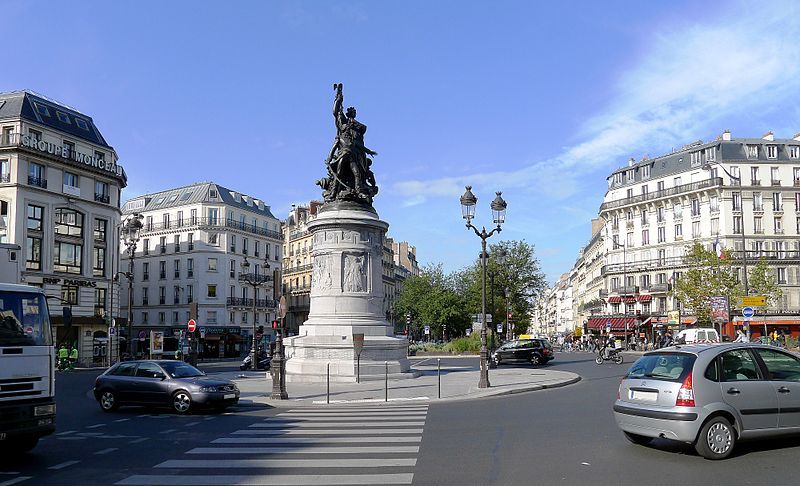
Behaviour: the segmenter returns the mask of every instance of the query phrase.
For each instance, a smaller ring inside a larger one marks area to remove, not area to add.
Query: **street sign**
[[[190,319],[187,324],[187,328],[189,332],[195,332],[196,328],[196,322],[194,319]]]
[[[430,326],[426,325],[425,327],[424,325],[424,334],[426,335],[430,335]]]
[[[282,320],[285,316],[287,312],[287,305],[286,301],[285,296],[281,296],[279,303],[279,315]]]
[[[766,306],[766,296],[747,296],[739,298],[739,306],[746,307],[761,307]]]
[[[743,317],[750,318],[754,316],[754,310],[753,308],[748,306],[749,307],[745,307],[742,309],[742,313]]]
[[[353,343],[355,352],[357,357],[359,357],[363,348],[364,340],[364,333],[357,333],[359,334],[353,333]]]
[[[498,333],[502,332],[502,326],[503,328],[502,324],[497,324],[497,331]]]
[[[473,315],[473,321],[476,322],[482,322],[482,314],[477,314]],[[492,314],[487,313],[486,316],[486,320],[487,324],[492,322]]]
[[[111,335],[115,335],[116,333],[116,329],[115,327],[111,327],[110,329],[109,327],[109,334]]]

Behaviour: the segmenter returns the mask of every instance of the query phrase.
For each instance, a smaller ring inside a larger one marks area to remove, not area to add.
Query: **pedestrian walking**
[[[78,359],[78,352],[77,347],[71,345],[70,347],[69,356],[69,363],[70,369],[74,369],[77,363]]]

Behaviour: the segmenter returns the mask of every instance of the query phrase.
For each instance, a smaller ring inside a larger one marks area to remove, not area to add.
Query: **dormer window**
[[[209,193],[209,197],[212,199],[216,199],[217,197],[217,191],[214,189],[210,189]]]
[[[629,182],[633,182],[634,180],[634,171],[632,170],[628,170],[627,173],[627,181]]]
[[[641,171],[642,179],[645,179],[650,177],[650,171],[651,169],[650,165],[644,165],[646,166],[642,166]]]
[[[746,154],[747,158],[758,158],[758,145],[746,145]]]
[[[714,161],[715,159],[715,155],[716,151],[714,147],[710,147],[705,149],[705,157],[706,161]]]
[[[56,111],[57,118],[63,123],[67,124],[71,124],[70,119],[68,115],[62,112],[58,111]]]
[[[792,145],[788,147],[788,151],[789,157],[795,159],[800,158],[800,146]]]
[[[701,153],[700,151],[690,152],[690,163],[692,167],[694,167],[700,165]]]
[[[50,114],[48,109],[47,106],[38,103],[34,103],[37,113],[44,116],[50,117]]]
[[[771,159],[773,159],[777,158],[778,149],[776,145],[768,145],[767,148],[767,157]]]
[[[84,130],[88,131],[89,129],[87,122],[85,120],[76,117],[75,120],[75,124],[80,128]]]

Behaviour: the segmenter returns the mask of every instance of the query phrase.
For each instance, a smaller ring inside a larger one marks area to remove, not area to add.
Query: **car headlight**
[[[203,386],[205,387],[201,387],[200,390],[202,392],[217,392],[218,390],[219,389],[215,386]]]

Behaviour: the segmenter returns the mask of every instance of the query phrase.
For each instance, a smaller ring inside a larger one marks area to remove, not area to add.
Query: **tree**
[[[732,268],[730,260],[718,256],[716,252],[706,249],[698,241],[688,247],[684,263],[689,266],[688,271],[673,283],[671,295],[679,300],[687,310],[694,313],[700,325],[711,326],[711,306],[708,298],[714,296],[726,296],[730,300],[739,297],[742,293],[738,280],[736,271]]]
[[[753,269],[748,273],[749,290],[752,295],[762,295],[766,297],[766,303],[768,307],[776,307],[782,297],[783,293],[777,284],[776,276],[769,270],[766,259],[762,257]]]
[[[461,334],[469,324],[469,314],[466,308],[463,297],[454,290],[454,276],[444,274],[441,263],[424,267],[420,275],[408,278],[404,283],[402,292],[394,308],[402,315],[411,314],[412,327],[416,335],[421,335],[423,326],[427,325],[431,326],[433,335],[442,335],[446,325],[448,335],[452,336]]]

